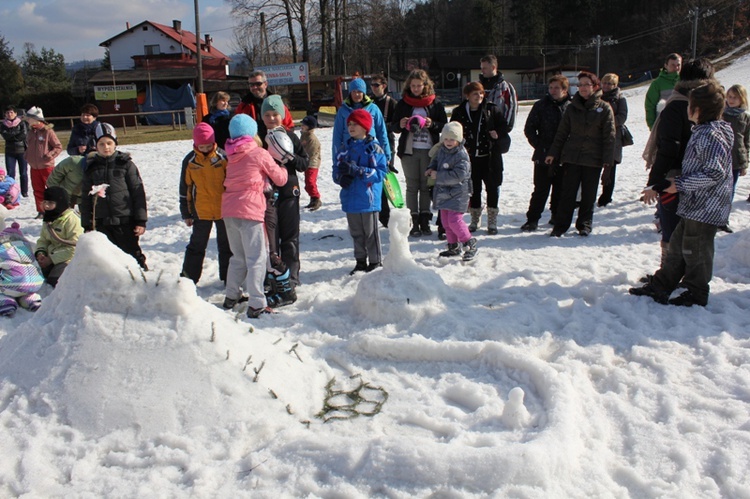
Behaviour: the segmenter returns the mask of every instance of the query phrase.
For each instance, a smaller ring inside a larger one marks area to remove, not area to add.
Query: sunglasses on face
[[[379,83],[371,83],[371,87],[376,88],[380,87],[383,85]]]
[[[265,82],[249,82],[249,86],[254,87],[258,87],[262,86]]]

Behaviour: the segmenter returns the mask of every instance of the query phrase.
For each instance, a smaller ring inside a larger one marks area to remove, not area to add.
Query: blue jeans
[[[19,182],[22,196],[27,197],[28,195],[28,166],[23,153],[16,154],[6,153],[5,156],[5,163],[7,175],[13,178],[18,182]],[[18,164],[18,178],[16,171],[16,164]]]

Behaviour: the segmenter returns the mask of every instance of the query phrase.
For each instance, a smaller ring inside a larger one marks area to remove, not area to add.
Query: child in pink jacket
[[[45,211],[42,207],[43,198],[47,180],[55,166],[55,159],[63,150],[61,143],[53,130],[53,125],[46,122],[42,109],[38,107],[32,107],[25,113],[25,118],[29,125],[27,140],[28,147],[25,153],[25,158],[31,169],[31,182],[36,203],[37,219],[42,219]]]
[[[238,114],[231,119],[229,126],[230,139],[224,144],[228,159],[221,209],[232,254],[227,273],[224,308],[233,308],[242,298],[241,287],[243,283],[248,296],[247,317],[256,318],[265,313],[272,313],[267,303],[263,284],[266,273],[268,254],[264,223],[266,204],[265,190],[270,188],[270,184],[283,185],[287,182],[287,170],[277,165],[269,153],[258,145],[255,139],[258,124],[248,115]]]

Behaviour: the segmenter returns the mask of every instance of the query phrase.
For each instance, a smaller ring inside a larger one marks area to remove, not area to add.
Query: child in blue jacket
[[[347,127],[350,136],[339,150],[333,166],[333,180],[342,187],[340,195],[343,210],[347,215],[347,221],[354,244],[354,255],[357,263],[350,275],[360,272],[369,272],[383,265],[381,247],[378,229],[378,215],[381,209],[383,181],[387,172],[387,158],[377,139],[369,135],[373,122],[372,116],[364,109],[355,109],[347,119]]]

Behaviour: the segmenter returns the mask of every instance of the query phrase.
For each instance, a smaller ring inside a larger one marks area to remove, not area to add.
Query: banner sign
[[[136,84],[125,84],[122,85],[94,86],[95,99],[99,101],[111,101],[123,99],[133,99],[137,98]]]
[[[268,66],[257,66],[253,69],[264,71],[266,75],[269,86],[286,85],[293,85],[308,84],[309,78],[307,61],[302,63]]]

